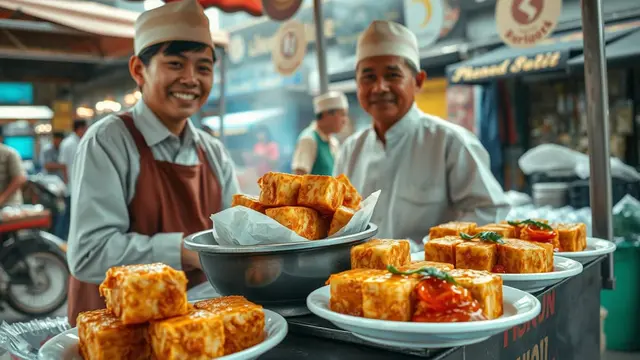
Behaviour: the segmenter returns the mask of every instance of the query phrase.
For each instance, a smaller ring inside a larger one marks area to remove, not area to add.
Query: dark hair
[[[65,137],[65,136],[64,132],[59,131],[55,131],[54,133],[53,131],[53,138],[56,139],[64,139]]]
[[[252,130],[253,135],[255,140],[257,141],[258,139],[258,134],[262,132],[265,136],[265,141],[268,142],[274,141],[273,140],[271,133],[269,129],[266,125],[260,124],[259,125],[255,125]]]
[[[80,129],[88,126],[87,122],[84,120],[74,120],[73,125],[73,130],[74,132]]]
[[[141,51],[138,57],[145,66],[149,66],[150,63],[153,57],[158,54],[162,50],[163,55],[172,56],[179,55],[186,52],[199,52],[211,47],[213,55],[213,62],[215,62],[217,57],[214,49],[210,46],[202,43],[190,41],[169,41],[152,45],[145,48]]]

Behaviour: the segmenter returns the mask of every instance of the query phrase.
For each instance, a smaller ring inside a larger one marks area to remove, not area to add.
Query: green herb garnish
[[[398,275],[408,275],[419,274],[425,277],[432,277],[449,282],[450,283],[457,285],[456,280],[452,276],[445,272],[433,267],[423,267],[419,269],[408,271],[401,271],[396,268],[392,265],[388,265],[387,270],[393,274]]]
[[[526,225],[531,225],[544,230],[553,231],[553,228],[547,224],[537,221],[531,219],[527,219],[519,222],[515,221],[508,221],[508,224],[514,226],[518,226],[523,224]]]
[[[502,239],[503,236],[495,232],[489,231],[484,231],[479,233],[472,236],[466,233],[460,232],[459,235],[462,239],[468,241],[476,238],[486,242],[494,242],[499,244],[503,244],[505,243]]]

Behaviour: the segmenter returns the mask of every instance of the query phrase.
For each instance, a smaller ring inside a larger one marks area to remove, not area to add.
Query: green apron
[[[308,129],[302,133],[301,136],[307,136],[311,135],[315,140],[317,145],[316,158],[313,166],[310,174],[317,175],[332,175],[333,171],[334,160],[329,141],[324,141],[320,136],[316,130]]]

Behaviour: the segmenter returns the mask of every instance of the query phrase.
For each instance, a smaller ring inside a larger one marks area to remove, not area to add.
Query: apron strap
[[[118,116],[124,124],[133,138],[138,151],[141,157],[148,157],[150,156],[153,160],[153,155],[150,148],[146,143],[142,134],[137,128],[131,113],[126,112],[118,115]]]

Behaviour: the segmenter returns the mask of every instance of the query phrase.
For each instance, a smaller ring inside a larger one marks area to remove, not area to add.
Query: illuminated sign
[[[568,59],[568,53],[559,51],[551,51],[530,55],[523,55],[512,58],[505,59],[493,64],[473,65],[462,65],[453,69],[449,76],[449,83],[464,83],[488,81],[497,78],[555,70],[563,67]]]

